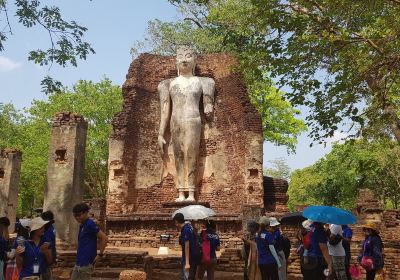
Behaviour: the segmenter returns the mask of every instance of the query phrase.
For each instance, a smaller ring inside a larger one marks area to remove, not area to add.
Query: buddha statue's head
[[[177,51],[176,59],[176,63],[178,71],[178,75],[181,73],[189,73],[191,72],[194,76],[195,65],[196,67],[196,61],[197,55],[195,51],[192,47],[185,45],[180,45],[182,46],[178,46]]]

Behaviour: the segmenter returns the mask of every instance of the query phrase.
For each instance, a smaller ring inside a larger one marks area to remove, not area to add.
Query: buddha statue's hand
[[[213,105],[211,104],[206,104],[204,110],[204,112],[207,118],[210,118],[212,114],[213,110]]]
[[[158,142],[160,155],[163,157],[164,155],[164,146],[166,143],[166,142],[163,136],[162,135],[158,135]]]

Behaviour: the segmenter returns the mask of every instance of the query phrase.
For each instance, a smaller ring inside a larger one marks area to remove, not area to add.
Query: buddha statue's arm
[[[160,96],[160,100],[161,116],[159,132],[158,137],[158,143],[160,150],[160,151],[163,156],[164,151],[163,147],[166,142],[164,138],[165,131],[168,125],[170,119],[171,111],[171,103],[169,91],[170,79],[162,81],[161,81],[159,85],[158,86],[158,92]]]
[[[204,114],[205,112],[206,116],[212,115],[214,103],[215,81],[211,78],[202,77],[201,80],[203,92]]]

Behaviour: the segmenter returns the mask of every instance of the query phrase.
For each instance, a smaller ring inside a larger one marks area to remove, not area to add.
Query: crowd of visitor
[[[296,251],[300,256],[301,264],[301,271],[305,280],[334,279],[341,280],[360,279],[361,274],[360,266],[366,270],[366,280],[372,280],[381,274],[384,265],[383,250],[383,244],[378,231],[373,222],[363,225],[365,239],[362,244],[357,264],[351,265],[350,244],[352,237],[352,230],[347,226],[331,224],[329,225],[307,220],[302,223],[298,238],[301,244]],[[40,217],[29,220],[19,220],[16,224],[16,238],[10,241],[8,229],[11,223],[7,217],[0,218],[0,280],[21,280],[34,279],[47,280],[52,279],[52,268],[56,262],[57,255],[54,216],[52,212],[48,211],[42,213]],[[282,233],[279,222],[276,218],[263,216],[257,221],[249,221],[247,228],[247,233],[243,238],[244,245],[242,250],[245,263],[244,280],[286,280],[291,245],[289,239]],[[184,214],[178,213],[172,218],[180,232],[179,243],[182,249],[181,265],[182,263],[181,279],[186,280],[214,279],[217,265],[217,253],[220,249],[220,239],[216,231],[216,225],[214,221],[192,222],[185,220]],[[89,279],[97,262],[102,258],[107,242],[107,237],[89,216],[89,206],[82,202],[72,209],[73,215],[79,224],[77,258],[71,277],[72,280],[82,280]]]

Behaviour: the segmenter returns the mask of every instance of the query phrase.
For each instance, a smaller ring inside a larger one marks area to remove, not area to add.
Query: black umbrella
[[[284,224],[299,224],[303,222],[303,221],[307,219],[308,218],[303,217],[303,213],[301,212],[292,212],[294,213],[289,213],[284,215],[280,220],[281,223]]]

